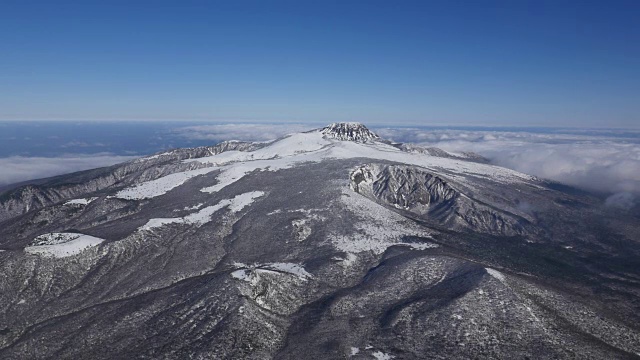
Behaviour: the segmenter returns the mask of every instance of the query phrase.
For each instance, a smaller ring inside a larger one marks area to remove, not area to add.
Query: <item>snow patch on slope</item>
[[[183,184],[188,180],[196,176],[206,174],[216,170],[215,166],[214,168],[205,168],[175,173],[153,180],[141,183],[122,190],[116,193],[115,197],[128,200],[139,200],[151,198],[166,194],[169,191]]]
[[[184,211],[191,211],[200,209],[204,204],[205,203],[198,203],[198,204],[191,206],[187,206],[182,209]],[[172,210],[176,212],[182,211],[179,209]]]
[[[233,213],[238,212],[247,206],[249,206],[254,200],[256,198],[263,196],[265,193],[261,191],[252,191],[254,192],[249,192],[238,195],[233,198],[234,199],[229,200],[229,208]]]
[[[105,240],[91,236],[77,233],[47,233],[39,236],[35,238],[32,246],[25,247],[24,252],[50,257],[62,258],[78,254],[87,248],[96,246]]]
[[[333,143],[323,138],[316,132],[310,133],[304,133],[292,134],[273,142],[269,145],[251,152],[235,151],[226,151],[216,155],[194,159],[189,159],[182,161],[186,163],[196,162],[218,166],[222,166],[234,163],[261,160],[275,160],[307,153],[318,151]]]
[[[485,268],[488,274],[500,281],[500,282],[505,283],[506,280],[504,275],[500,272],[494,269],[489,268]]]
[[[359,194],[344,190],[341,199],[348,210],[359,216],[361,220],[354,224],[355,232],[349,235],[334,234],[330,236],[333,244],[338,250],[348,253],[357,253],[365,251],[370,251],[376,254],[382,254],[389,246],[404,245],[419,250],[423,250],[427,248],[437,247],[437,244],[427,243],[411,243],[403,242],[402,238],[407,235],[412,235],[423,238],[430,237],[430,233],[408,221],[400,215],[370,200]]]
[[[216,178],[218,182],[217,184],[209,187],[204,188],[199,191],[203,192],[210,193],[215,193],[219,191],[229,185],[234,183],[242,178],[247,174],[253,171],[258,170],[263,170],[258,162],[252,162],[248,164],[242,163],[235,166],[228,166],[221,169],[221,173]]]
[[[95,197],[91,197],[89,198],[73,199],[65,202],[64,205],[86,205],[99,198]]]
[[[269,263],[249,265],[241,263],[234,263],[233,266],[239,269],[232,272],[231,276],[236,279],[243,281],[248,282],[252,285],[256,285],[260,278],[260,273],[283,274],[288,274],[303,280],[307,280],[313,277],[311,274],[306,271],[302,265],[293,263]]]
[[[224,199],[215,205],[206,207],[196,212],[180,218],[155,218],[151,219],[143,226],[139,228],[139,231],[146,231],[166,225],[175,223],[186,224],[201,226],[211,221],[213,214],[224,207],[228,207],[231,212],[235,213],[240,211],[251,204],[255,199],[264,195],[264,192],[260,191],[251,192],[240,194],[231,199]]]
[[[177,223],[184,223],[184,218],[152,218],[143,226],[138,229],[140,231],[144,231],[151,230],[155,228],[161,227],[168,224]]]
[[[394,358],[395,358],[395,356],[385,353],[384,353],[381,351],[375,351],[377,352],[373,352],[372,355],[377,360],[390,360]]]
[[[218,166],[221,171],[217,178],[218,184],[200,190],[203,192],[214,193],[239,180],[247,174],[257,170],[264,171],[274,171],[291,167],[297,163],[308,161],[320,161],[323,156],[312,156],[314,154],[332,143],[324,139],[316,133],[301,133],[290,135],[267,146],[252,152],[242,152],[234,151],[224,152],[213,156],[195,159],[184,160],[184,162],[198,162]],[[304,156],[299,156],[304,154],[311,155],[308,159]]]
[[[310,278],[313,276],[305,270],[303,266],[298,264],[292,263],[272,263],[263,265],[265,268],[287,273],[293,275],[297,276],[301,278]]]

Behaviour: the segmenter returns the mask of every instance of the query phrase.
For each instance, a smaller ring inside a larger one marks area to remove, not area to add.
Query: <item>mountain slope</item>
[[[594,196],[557,192],[538,179],[481,161],[384,141],[361,124],[347,123],[287,136],[269,143],[227,142],[214,147],[176,150],[97,171],[52,179],[33,188],[23,187],[1,195],[0,206],[0,264],[3,274],[0,284],[0,357],[5,358],[383,358],[637,358],[640,351],[640,269],[639,222],[628,215],[608,213]]]

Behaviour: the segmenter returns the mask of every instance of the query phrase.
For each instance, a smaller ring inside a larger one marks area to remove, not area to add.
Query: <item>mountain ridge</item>
[[[530,176],[470,158],[384,141],[361,125],[348,125],[296,133],[265,143],[225,142],[212,147],[172,150],[89,173],[70,174],[37,186],[4,192],[0,208],[0,267],[6,276],[0,280],[0,325],[0,357],[7,358],[224,358],[336,358],[384,356],[400,358],[445,357],[452,358],[573,357],[634,359],[640,351],[639,306],[633,299],[639,295],[639,225],[633,218],[604,212],[598,198],[559,191]]]

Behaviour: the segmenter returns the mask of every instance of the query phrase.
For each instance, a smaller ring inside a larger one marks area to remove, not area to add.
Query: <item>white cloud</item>
[[[626,192],[622,192],[609,196],[605,201],[605,205],[609,207],[613,207],[622,209],[626,210],[630,209],[634,207],[636,202],[633,194]]]
[[[286,134],[310,130],[318,127],[318,126],[298,124],[220,124],[216,125],[201,125],[184,127],[174,130],[175,133],[183,137],[194,140],[205,140],[218,141],[231,140],[254,141],[263,141],[276,139]]]
[[[136,158],[135,156],[121,156],[100,153],[102,154],[80,155],[71,155],[59,157],[32,157],[16,156],[4,158],[0,158],[0,185],[5,185],[28,180],[48,177],[78,171],[107,166],[122,162]]]
[[[377,131],[381,136],[398,141],[420,143],[424,145],[439,147],[452,152],[472,151],[489,158],[493,163],[525,173],[594,191],[609,193],[640,193],[640,136],[636,133],[597,131],[539,133],[529,132],[439,130],[398,129],[381,129]]]

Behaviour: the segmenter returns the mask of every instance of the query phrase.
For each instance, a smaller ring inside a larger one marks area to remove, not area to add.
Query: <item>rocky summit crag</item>
[[[0,358],[7,359],[441,359],[638,359],[640,350],[640,222],[636,213],[607,209],[598,196],[490,164],[481,156],[384,141],[361,124],[339,123],[314,131],[292,134],[268,143],[224,142],[214,146],[169,151],[114,166],[41,180],[0,193]]]
[[[380,138],[361,123],[332,123],[321,130],[321,133],[326,136],[331,138],[346,141],[352,141],[366,143]]]

